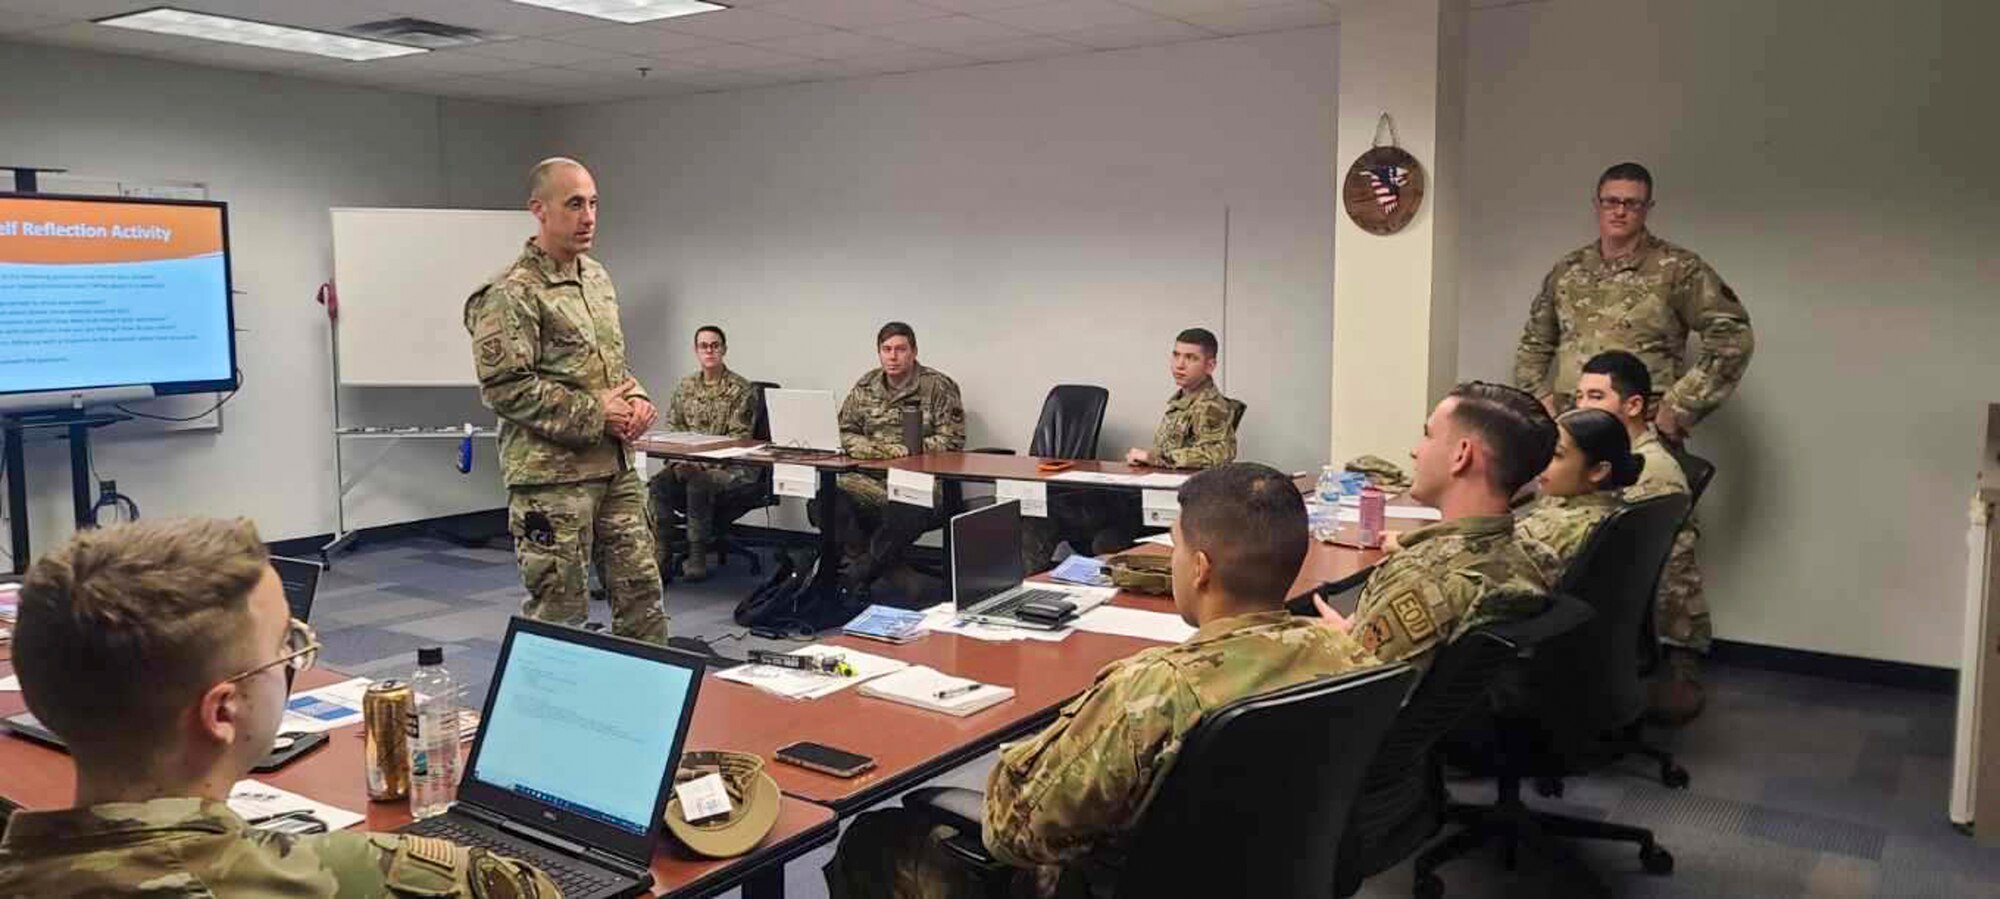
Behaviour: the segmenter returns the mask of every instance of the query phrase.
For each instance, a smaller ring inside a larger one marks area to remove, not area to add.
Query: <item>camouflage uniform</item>
[[[1558,410],[1569,407],[1569,389],[1577,383],[1583,364],[1597,353],[1613,349],[1631,352],[1646,364],[1655,387],[1671,385],[1662,396],[1649,398],[1649,410],[1663,402],[1673,407],[1684,425],[1691,426],[1709,414],[1736,389],[1754,349],[1754,337],[1747,312],[1721,277],[1694,253],[1646,233],[1634,254],[1608,263],[1595,242],[1561,258],[1550,272],[1534,300],[1516,352],[1515,385],[1536,395],[1557,394]],[[1701,335],[1701,353],[1688,359],[1687,344],[1690,331]]]
[[[1398,539],[1402,549],[1384,559],[1373,571],[1363,588],[1349,628],[1360,644],[1385,662],[1406,661],[1421,668],[1428,665],[1432,651],[1467,630],[1485,622],[1539,612],[1546,603],[1547,584],[1536,565],[1515,539],[1511,515],[1463,518],[1431,524],[1403,533]]]
[[[1049,518],[1024,520],[1023,557],[1026,570],[1032,573],[1048,568],[1057,543],[1067,539],[1079,551],[1097,554],[1115,552],[1136,540],[1141,520],[1140,498],[1130,491],[1059,487],[1052,484],[1048,494]],[[1155,433],[1151,454],[1156,467],[1199,471],[1235,462],[1237,447],[1233,405],[1220,392],[1211,377],[1191,392],[1176,390]]]
[[[725,506],[744,501],[744,494],[759,494],[763,489],[758,471],[750,467],[672,460],[650,483],[657,518],[664,528],[674,512],[685,513],[691,555],[704,551],[715,529],[714,510],[720,496]],[[744,439],[752,437],[755,409],[755,389],[749,380],[726,368],[716,382],[708,382],[699,371],[679,381],[666,410],[666,427],[675,430]]]
[[[173,798],[46,812],[16,812],[0,842],[0,896],[320,896],[523,897],[560,897],[559,890],[543,873],[521,862],[436,839],[346,831],[306,836],[280,835],[252,829],[223,802],[193,798]]]
[[[1278,609],[1209,621],[1184,643],[1148,649],[1106,666],[1083,694],[1065,706],[1054,723],[1027,741],[1004,745],[988,781],[982,830],[985,847],[998,859],[1016,867],[1062,866],[1072,882],[1114,872],[1158,782],[1172,766],[1183,739],[1204,714],[1244,697],[1379,664],[1348,635]],[[893,810],[862,815],[848,829],[826,873],[832,897],[960,896],[962,874],[934,841],[951,835],[949,828],[934,828],[916,812]],[[1037,880],[1025,869],[1017,881]]]
[[[1616,493],[1594,492],[1567,497],[1543,496],[1515,511],[1515,537],[1521,548],[1533,562],[1545,582],[1552,587],[1560,581],[1567,566],[1600,523],[1623,504]]]
[[[645,487],[631,467],[628,447],[608,433],[598,392],[617,386],[629,377],[614,288],[602,265],[584,255],[566,270],[530,239],[518,261],[467,299],[463,319],[472,341],[482,400],[500,418],[499,441],[504,480],[509,490],[509,523],[523,580],[529,594],[522,613],[531,618],[581,626],[587,618],[587,563],[596,556],[618,635],[664,644],[667,628]],[[641,387],[627,397],[645,397]]]
[[[958,385],[942,372],[918,364],[904,387],[895,389],[879,367],[860,377],[843,403],[838,417],[843,449],[852,458],[865,460],[888,459],[924,453],[961,451],[965,444],[964,412]],[[851,564],[848,575],[851,584],[864,587],[895,566],[910,543],[938,524],[941,509],[935,496],[932,510],[888,501],[885,474],[848,472],[837,477],[838,495],[833,504],[837,532]],[[921,447],[903,446],[902,409],[913,405],[921,412],[923,438]],[[816,526],[821,513],[818,500],[809,507]]]
[[[1712,641],[1712,628],[1702,580],[1695,556],[1700,527],[1697,517],[1691,514],[1675,535],[1671,552],[1661,573],[1655,612],[1656,630],[1664,643],[1706,653]],[[1633,451],[1645,460],[1638,482],[1622,491],[1625,502],[1635,502],[1664,495],[1692,493],[1679,463],[1651,429],[1633,443]]]

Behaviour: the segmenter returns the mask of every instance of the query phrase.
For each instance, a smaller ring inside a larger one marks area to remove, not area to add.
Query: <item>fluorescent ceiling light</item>
[[[726,5],[700,0],[512,0],[512,2],[630,24],[638,23],[727,9]]]
[[[352,61],[364,61],[429,52],[424,48],[164,7],[97,20],[97,24],[120,28],[330,57]]]

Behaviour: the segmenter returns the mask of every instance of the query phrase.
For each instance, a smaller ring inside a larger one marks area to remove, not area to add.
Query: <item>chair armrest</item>
[[[1010,456],[1017,455],[1015,451],[1009,448],[999,447],[985,447],[983,448],[976,448],[967,450],[966,452],[983,454],[1006,455]]]
[[[1330,601],[1337,596],[1358,588],[1364,585],[1374,570],[1373,565],[1337,581],[1323,583],[1314,589],[1288,600],[1287,609],[1295,615],[1317,617],[1318,612],[1312,601],[1316,595]]]
[[[905,808],[926,816],[935,823],[947,825],[958,831],[958,836],[938,844],[963,861],[987,871],[1005,867],[986,851],[983,841],[983,794],[977,791],[955,787],[923,787],[905,793],[901,800]]]

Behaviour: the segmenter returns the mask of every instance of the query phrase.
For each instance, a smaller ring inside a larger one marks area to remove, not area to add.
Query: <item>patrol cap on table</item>
[[[1106,561],[1105,568],[1115,586],[1133,591],[1157,595],[1170,595],[1173,589],[1171,557],[1165,555],[1145,553],[1128,552],[1113,556]]]
[[[741,855],[755,847],[774,827],[780,806],[780,792],[776,783],[764,770],[764,760],[755,754],[720,750],[684,752],[674,778],[676,785],[713,773],[720,773],[729,796],[731,811],[692,823],[683,819],[679,797],[670,797],[664,813],[664,821],[669,831],[693,852],[707,857],[724,858]]]

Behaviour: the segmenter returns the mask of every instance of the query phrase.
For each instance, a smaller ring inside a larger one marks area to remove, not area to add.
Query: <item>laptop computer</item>
[[[771,438],[770,445],[773,451],[804,451],[838,454],[843,451],[837,417],[837,401],[833,391],[820,390],[767,389],[764,394],[769,416]]]
[[[511,619],[483,710],[483,724],[468,755],[454,803],[446,813],[409,824],[401,832],[448,839],[521,859],[544,870],[571,899],[634,895],[651,886],[650,859],[662,825],[662,813],[689,726],[703,672],[703,659],[683,651],[517,617]]]
[[[983,623],[1051,630],[1061,624],[1021,618],[1017,613],[1024,604],[1037,600],[1060,600],[1075,604],[1075,615],[1085,613],[1106,601],[1104,596],[1079,594],[1025,582],[1025,571],[1020,550],[1022,535],[1019,502],[1010,500],[969,511],[950,518],[947,529],[947,579],[959,618]]]
[[[317,586],[323,570],[321,563],[312,560],[273,556],[270,561],[280,580],[291,617],[309,623],[316,598]],[[325,734],[303,733],[281,733],[266,756],[253,767],[253,772],[266,773],[278,770],[293,759],[325,743]],[[46,727],[29,711],[4,718],[5,726],[19,735],[66,751],[67,747],[61,737]],[[288,695],[292,686],[293,671],[288,666],[284,669]]]

